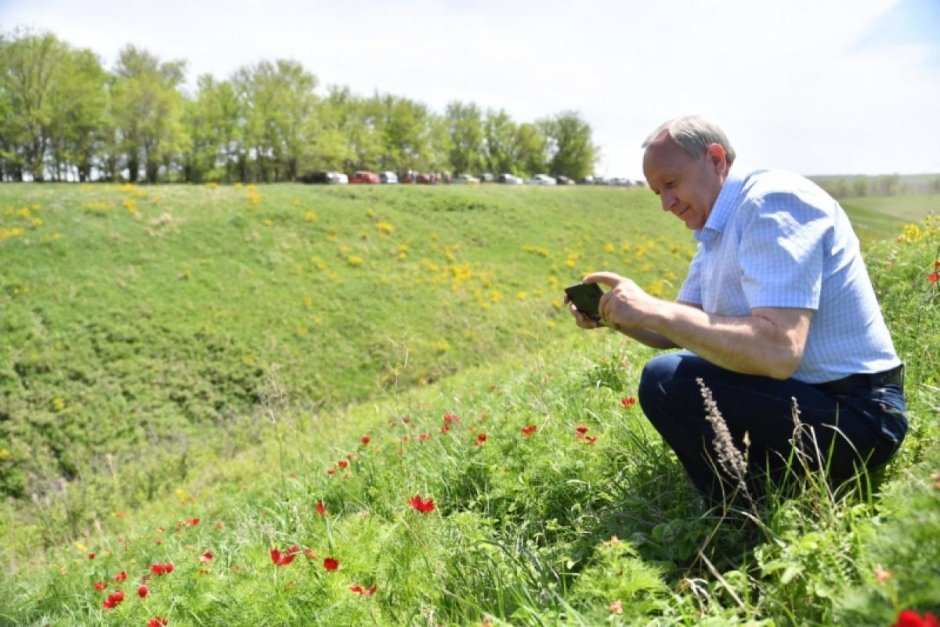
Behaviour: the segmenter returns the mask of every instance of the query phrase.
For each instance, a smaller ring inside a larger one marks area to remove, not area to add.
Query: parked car
[[[523,178],[507,173],[502,173],[497,178],[498,183],[513,185],[520,185],[524,183]]]
[[[460,174],[453,177],[450,182],[454,184],[479,184],[481,180],[468,174]]]
[[[397,184],[399,181],[397,175],[393,172],[389,171],[385,171],[380,174],[380,180],[382,184]]]
[[[536,174],[529,181],[530,184],[537,185],[556,185],[556,179],[552,177],[545,174]]]
[[[309,172],[302,175],[298,178],[299,182],[310,184],[344,184],[348,183],[348,177],[342,173],[330,171],[318,171],[316,172]]]
[[[479,178],[481,183],[487,183],[494,182],[495,178],[493,174],[488,172],[486,172],[481,174]]]
[[[377,173],[369,171],[361,170],[354,173],[349,179],[349,184],[380,184],[380,179]]]
[[[573,180],[563,175],[559,175],[556,179],[557,185],[570,185],[575,184]]]

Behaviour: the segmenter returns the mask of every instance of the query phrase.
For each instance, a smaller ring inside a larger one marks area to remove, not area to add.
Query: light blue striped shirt
[[[736,165],[730,172],[703,228],[694,232],[699,246],[677,300],[701,306],[706,313],[729,316],[748,316],[754,308],[776,307],[814,310],[804,356],[793,378],[810,383],[821,383],[857,373],[882,372],[900,364],[859,250],[859,242],[845,213],[838,203],[818,186],[802,176],[778,170],[746,170]]]

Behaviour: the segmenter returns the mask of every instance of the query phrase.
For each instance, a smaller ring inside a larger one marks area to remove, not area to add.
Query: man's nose
[[[675,194],[667,190],[663,190],[660,195],[661,198],[662,208],[665,211],[670,211],[676,202],[676,198]]]

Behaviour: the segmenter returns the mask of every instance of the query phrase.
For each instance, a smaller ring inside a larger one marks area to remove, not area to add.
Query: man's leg
[[[799,410],[799,420],[805,426],[802,430],[802,447],[812,468],[818,468],[817,450],[820,454],[830,478],[839,481],[850,478],[874,450],[884,447],[884,440],[852,410],[812,385],[793,380],[780,381],[764,377],[738,374],[718,367],[687,351],[657,356],[647,364],[642,375],[638,395],[644,413],[676,453],[698,490],[710,499],[717,500],[735,487],[736,481],[719,471],[717,475],[718,455],[714,445],[715,431],[706,417],[707,412],[699,379],[710,392],[726,424],[735,446],[748,460],[748,487],[759,490],[765,469],[769,469],[773,480],[780,481],[793,454],[791,442],[794,437],[793,398]]]

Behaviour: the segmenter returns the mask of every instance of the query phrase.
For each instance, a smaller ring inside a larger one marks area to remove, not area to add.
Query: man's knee
[[[670,398],[670,388],[676,377],[676,370],[681,360],[679,354],[662,354],[648,361],[642,371],[638,388],[638,396],[641,407],[648,418],[655,422],[661,415]]]

